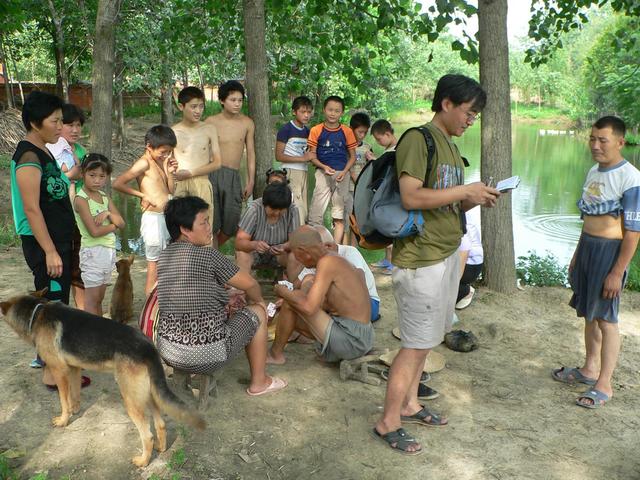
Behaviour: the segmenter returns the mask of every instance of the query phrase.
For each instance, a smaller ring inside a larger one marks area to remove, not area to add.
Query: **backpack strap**
[[[417,130],[421,132],[425,140],[427,147],[427,167],[423,184],[426,188],[428,182],[428,178],[430,174],[433,167],[433,159],[436,152],[436,148],[434,139],[431,133],[427,127],[421,126],[419,127],[412,127],[406,130],[402,135],[398,141],[396,145],[396,149],[400,143],[407,133],[413,130]]]

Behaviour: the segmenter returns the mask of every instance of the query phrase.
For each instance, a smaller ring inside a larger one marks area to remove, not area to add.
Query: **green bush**
[[[638,249],[628,268],[628,272],[626,285],[626,289],[633,291],[640,291],[640,249]]]
[[[549,252],[543,257],[530,250],[527,256],[519,256],[516,265],[517,276],[526,284],[536,286],[568,286],[568,270],[567,266],[561,266],[557,258]]]
[[[625,140],[627,145],[640,145],[640,134],[635,135],[631,133],[627,133],[625,136]]]

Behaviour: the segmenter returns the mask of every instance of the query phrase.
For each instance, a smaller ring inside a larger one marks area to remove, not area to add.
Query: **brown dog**
[[[149,463],[153,447],[162,453],[166,448],[166,429],[160,411],[164,411],[177,420],[200,429],[205,428],[205,422],[200,415],[188,409],[168,387],[159,355],[154,345],[138,330],[83,311],[71,308],[58,302],[48,303],[43,297],[46,290],[33,294],[14,297],[0,304],[4,319],[19,336],[35,345],[39,354],[55,379],[58,389],[62,411],[61,415],[53,418],[53,426],[66,427],[71,415],[80,410],[80,369],[108,371],[113,371],[121,392],[127,412],[138,429],[142,444],[142,454],[131,459],[136,466],[143,467]],[[155,444],[146,415],[147,408],[151,408],[156,434]]]
[[[133,286],[130,272],[131,266],[134,261],[134,255],[131,255],[127,258],[123,258],[116,262],[116,268],[118,272],[118,277],[114,286],[112,293],[110,309],[110,316],[112,320],[125,324],[133,319]]]

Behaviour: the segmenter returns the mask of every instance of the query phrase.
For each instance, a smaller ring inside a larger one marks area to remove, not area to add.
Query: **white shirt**
[[[466,264],[473,265],[478,265],[483,263],[483,249],[481,239],[481,231],[480,206],[477,206],[466,212],[467,232],[463,237],[458,251],[467,251],[469,252]]]

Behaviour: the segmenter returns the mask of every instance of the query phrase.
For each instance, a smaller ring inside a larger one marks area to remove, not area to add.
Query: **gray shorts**
[[[209,177],[213,190],[214,208],[215,214],[212,229],[214,233],[220,231],[229,237],[234,236],[237,231],[241,215],[242,205],[242,185],[239,171],[228,167],[223,167],[210,173]]]
[[[403,268],[394,268],[392,276],[393,284],[393,291],[397,306],[400,332],[402,347],[412,349],[430,349],[443,342],[445,333],[451,330],[460,276],[459,255],[457,251],[441,262],[434,265],[415,269]]]
[[[336,362],[342,360],[349,360],[363,356],[373,348],[375,337],[373,326],[370,322],[366,324],[347,318],[332,315],[332,319],[326,331],[324,344],[316,343],[316,352],[328,362]]]
[[[618,323],[618,315],[620,298],[606,299],[602,296],[605,279],[613,267],[618,257],[622,240],[602,238],[583,233],[577,248],[575,266],[569,277],[569,282],[574,293],[569,303],[576,310],[577,316],[583,317],[588,321],[599,319],[614,323]],[[622,289],[628,276],[626,270],[622,279]]]

